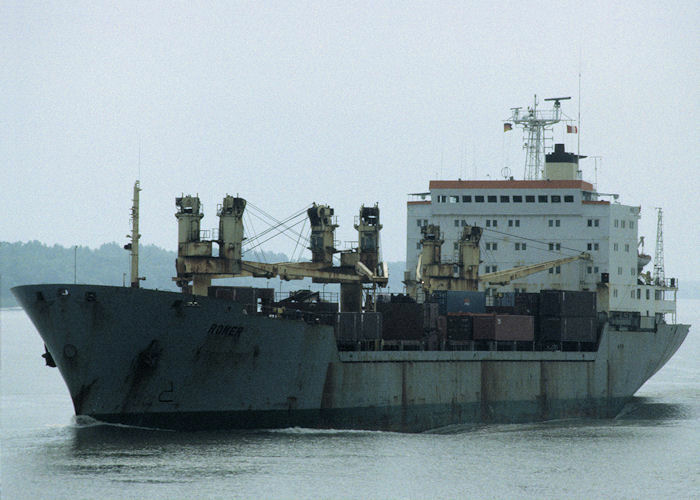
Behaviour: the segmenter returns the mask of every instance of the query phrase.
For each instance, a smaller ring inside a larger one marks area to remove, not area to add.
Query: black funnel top
[[[554,144],[554,150],[552,153],[546,154],[545,159],[546,163],[578,163],[578,158],[587,158],[583,155],[577,155],[573,153],[566,153],[564,144]]]

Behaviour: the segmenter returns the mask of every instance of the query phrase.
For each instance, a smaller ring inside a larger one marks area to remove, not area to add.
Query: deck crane
[[[333,209],[326,205],[313,204],[307,211],[311,227],[310,249],[312,254],[312,262],[289,262],[267,263],[242,260],[242,246],[244,238],[243,215],[247,200],[227,195],[218,211],[220,222],[217,240],[200,240],[200,222],[203,216],[198,196],[185,196],[176,198],[178,226],[178,256],[176,262],[177,277],[173,278],[182,289],[197,295],[206,295],[212,279],[246,276],[267,278],[276,277],[286,280],[312,278],[314,283],[340,283],[342,311],[361,311],[363,284],[384,287],[388,284],[388,266],[379,260],[379,233],[381,229],[378,206],[361,207],[355,228],[358,232],[359,247],[341,252],[335,248],[335,230],[338,226]],[[333,255],[340,252],[340,266],[333,265]],[[219,256],[214,256],[211,249],[215,242],[219,248]]]
[[[586,253],[540,263],[516,267],[511,269],[482,274],[478,272],[480,257],[479,241],[483,230],[479,227],[468,225],[464,227],[458,243],[459,249],[459,260],[455,263],[441,263],[441,247],[443,243],[438,225],[428,225],[423,227],[422,251],[419,257],[417,273],[417,283],[426,294],[436,290],[448,290],[477,291],[480,283],[486,285],[504,285],[514,280],[574,261],[590,259],[590,254]]]

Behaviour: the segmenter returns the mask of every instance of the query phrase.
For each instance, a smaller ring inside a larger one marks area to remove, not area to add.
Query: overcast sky
[[[176,249],[175,195],[198,192],[204,204],[204,228],[217,226],[216,205],[225,194],[238,194],[281,219],[314,201],[333,205],[339,218],[338,240],[356,240],[352,224],[361,204],[379,203],[382,212],[384,260],[404,260],[407,193],[426,190],[430,179],[499,178],[504,165],[522,179],[524,158],[518,129],[504,135],[502,123],[513,107],[530,105],[534,96],[573,96],[562,108],[573,119],[578,111],[578,75],[581,71],[581,154],[600,156],[598,190],[619,193],[623,203],[642,205],[641,233],[647,236],[647,251],[653,253],[656,228],[655,206],[663,206],[666,275],[699,280],[698,117],[700,3],[696,1],[676,2],[306,2],[30,2],[9,0],[0,5],[0,37],[2,41],[0,175],[4,213],[0,220],[0,240],[96,246],[108,241],[126,242],[133,182],[139,175],[140,158],[142,243]],[[593,160],[585,160],[584,178],[593,181]],[[291,252],[283,240],[271,249]]]

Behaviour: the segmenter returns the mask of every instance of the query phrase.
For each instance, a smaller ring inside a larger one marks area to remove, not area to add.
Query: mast
[[[654,262],[653,281],[658,286],[663,286],[665,282],[663,247],[663,223],[662,208],[657,207],[657,227],[656,244]]]
[[[554,101],[553,110],[538,110],[538,100],[535,94],[533,106],[528,108],[526,113],[521,114],[521,108],[512,108],[512,115],[509,121],[516,125],[521,126],[527,137],[524,146],[526,153],[526,160],[524,176],[524,180],[537,180],[542,178],[544,163],[545,143],[548,138],[546,135],[547,131],[551,132],[552,126],[560,121],[562,116],[560,101],[571,99],[569,97],[548,98],[544,101]]]
[[[130,235],[126,236],[132,241],[124,246],[125,250],[130,250],[131,259],[130,280],[131,287],[135,288],[139,288],[139,281],[145,278],[140,278],[138,268],[139,244],[140,235],[139,232],[139,203],[140,181],[136,179],[133,190],[133,202],[131,212],[131,224],[132,230]]]

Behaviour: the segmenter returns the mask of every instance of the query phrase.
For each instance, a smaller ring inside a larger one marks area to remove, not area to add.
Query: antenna
[[[577,157],[580,158],[580,148],[581,126],[581,79],[580,60],[579,62],[578,95],[578,114],[577,121],[578,125],[577,136]]]
[[[138,158],[138,174],[137,178],[140,179],[141,177],[141,138],[139,135],[139,139]]]

